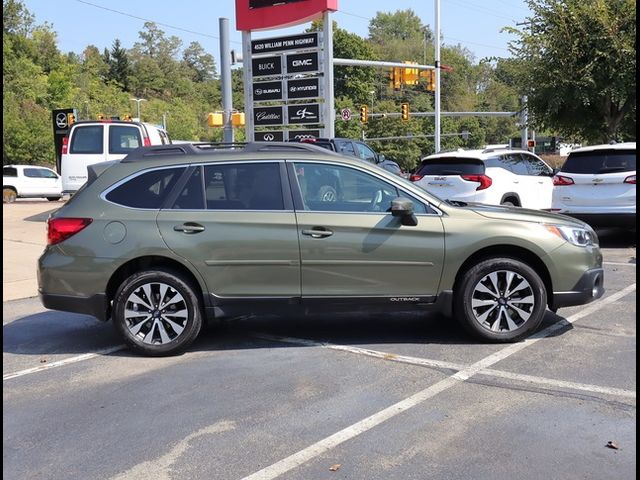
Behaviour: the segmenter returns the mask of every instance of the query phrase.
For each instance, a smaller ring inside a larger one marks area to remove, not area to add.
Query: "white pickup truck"
[[[3,203],[12,203],[18,198],[38,198],[43,197],[50,201],[56,201],[62,198],[62,185],[60,177],[57,173],[49,168],[29,165],[5,165],[3,168]]]

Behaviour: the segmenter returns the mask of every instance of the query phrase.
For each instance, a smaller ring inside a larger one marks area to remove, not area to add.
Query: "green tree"
[[[213,56],[205,51],[203,47],[197,42],[191,42],[187,48],[183,51],[183,63],[190,74],[190,78],[196,82],[202,82],[213,79],[215,77],[216,73],[215,61]]]
[[[109,66],[109,69],[107,78],[116,82],[127,92],[129,89],[129,76],[131,72],[131,67],[126,49],[122,48],[121,43],[119,39],[115,39],[113,43],[111,51],[109,53],[107,62]]]
[[[527,94],[530,120],[537,129],[550,127],[569,137],[578,136],[589,142],[603,142],[626,136],[635,131],[635,114],[631,115],[636,103],[636,3],[632,0],[526,0],[532,14],[528,19],[528,26],[521,30],[507,29],[520,37],[511,46],[515,59],[512,66],[518,74],[513,76],[522,93]]]

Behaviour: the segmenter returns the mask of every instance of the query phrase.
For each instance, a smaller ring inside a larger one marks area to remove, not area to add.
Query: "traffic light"
[[[105,119],[105,115],[100,113],[101,114],[97,114],[97,120],[103,120]]]
[[[231,122],[232,126],[236,127],[240,127],[245,125],[245,116],[244,112],[233,112],[231,115]]]
[[[401,106],[401,116],[402,120],[407,121],[408,121],[410,116],[409,109],[409,103],[402,103]]]
[[[76,121],[75,116],[73,113],[68,113],[67,116],[67,125],[70,127]]]
[[[436,89],[436,81],[435,76],[436,78],[435,70],[425,70],[420,73],[420,77],[421,75],[426,81],[426,90],[429,91],[434,92]]]
[[[209,113],[207,119],[208,126],[213,127],[220,127],[224,125],[223,117],[222,113]]]
[[[531,139],[530,138],[527,142],[527,147],[529,148],[533,148],[537,145],[536,144],[535,140]]]
[[[366,124],[368,121],[368,106],[366,105],[362,105],[360,109],[360,122]]]
[[[395,90],[400,90],[403,82],[403,69],[398,67],[392,67],[390,75],[390,86]]]
[[[409,85],[417,85],[419,77],[419,72],[417,68],[403,68],[402,83]],[[413,65],[417,64],[417,62],[404,61],[405,64]]]

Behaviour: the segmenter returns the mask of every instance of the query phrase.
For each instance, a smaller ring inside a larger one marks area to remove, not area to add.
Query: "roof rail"
[[[482,150],[482,153],[491,153],[497,151],[510,150],[523,151],[524,149],[509,147],[511,146],[507,146],[503,147],[496,147],[486,148]]]
[[[134,150],[121,161],[127,163],[155,157],[162,155],[182,155],[195,154],[218,153],[225,151],[236,151],[240,153],[266,152],[283,151],[296,151],[317,152],[325,154],[336,154],[336,153],[315,145],[306,143],[270,142],[196,142],[192,143],[176,144],[146,147],[142,147]]]

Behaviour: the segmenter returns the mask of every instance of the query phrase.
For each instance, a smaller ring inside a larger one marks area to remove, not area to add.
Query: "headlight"
[[[585,228],[563,225],[544,224],[544,226],[548,231],[569,242],[574,245],[581,247],[594,246],[598,246],[598,239],[596,234],[593,230]]]

